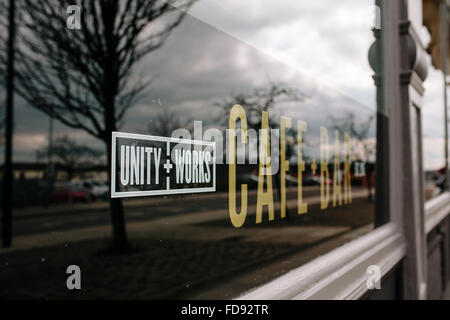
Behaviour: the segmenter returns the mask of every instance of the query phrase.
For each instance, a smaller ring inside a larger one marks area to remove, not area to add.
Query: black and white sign
[[[112,137],[111,194],[112,198],[190,193],[211,192],[216,191],[216,147],[215,142],[210,142],[163,137],[125,133],[113,132]]]

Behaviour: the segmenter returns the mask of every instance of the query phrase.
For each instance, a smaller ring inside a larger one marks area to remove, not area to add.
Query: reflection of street
[[[0,254],[0,296],[37,297],[74,297],[64,287],[65,268],[70,264],[79,264],[84,273],[84,289],[75,295],[81,298],[128,298],[231,297],[308,261],[351,239],[353,234],[372,221],[372,204],[367,201],[366,189],[353,188],[353,204],[334,208],[330,205],[327,210],[319,210],[319,187],[307,187],[304,191],[304,200],[309,203],[309,213],[301,216],[296,215],[297,199],[296,195],[297,187],[287,189],[288,218],[279,219],[279,202],[275,202],[276,217],[274,221],[268,222],[266,213],[261,224],[255,225],[256,191],[249,191],[248,223],[238,230],[232,226],[228,217],[228,193],[206,194],[176,198],[151,198],[127,201],[125,208],[130,239],[135,249],[131,254],[113,255],[101,252],[105,247],[105,239],[110,235],[109,212],[100,202],[86,205],[84,213],[59,213],[55,211],[46,216],[41,212],[33,218],[33,212],[22,212],[15,221],[16,231],[15,246],[23,249]],[[370,228],[364,227],[364,233]],[[213,291],[220,286],[221,290]]]
[[[228,219],[228,193],[217,193],[166,199],[160,198],[135,199],[125,202],[127,222],[140,222],[158,219],[164,219],[175,216],[188,215],[184,217],[176,217],[177,225],[185,223],[187,225],[194,224],[198,221],[204,221],[217,220],[221,221]],[[106,201],[89,204],[64,205],[45,208],[34,208],[30,210],[22,210],[15,212],[14,233],[17,237],[34,234],[54,232],[58,232],[95,226],[101,226],[110,224],[109,205]],[[311,204],[318,204],[321,199],[318,195],[319,187],[304,187],[304,201]],[[288,207],[294,214],[296,209],[296,188],[287,188]],[[254,212],[256,207],[256,190],[249,191],[249,213]],[[354,191],[354,198],[364,197],[363,190]],[[275,210],[279,209],[279,203],[275,202]],[[237,194],[238,199],[241,194]],[[228,227],[232,227],[230,222]]]

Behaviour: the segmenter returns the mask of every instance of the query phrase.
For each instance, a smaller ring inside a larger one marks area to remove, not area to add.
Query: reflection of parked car
[[[243,174],[238,176],[238,181],[236,181],[240,184],[247,184],[249,188],[256,188],[258,185],[258,176],[254,174],[248,173],[250,174]]]
[[[302,181],[304,186],[316,186],[321,184],[321,177],[319,176],[312,175],[308,176],[304,176]],[[333,184],[333,180],[329,178],[325,180],[325,183],[331,185]]]
[[[288,174],[286,176],[286,185],[289,186],[297,186],[298,184],[298,182],[297,177],[294,177]]]
[[[83,187],[83,185],[79,183],[62,183],[60,184],[56,184],[54,190],[53,197],[53,201],[58,202],[88,202],[92,200],[91,194],[87,188]]]
[[[258,185],[258,176],[255,174],[243,174],[238,177],[238,184],[247,184],[251,188],[256,188]],[[321,176],[308,175],[310,176],[302,176],[302,186],[316,186],[321,184]],[[287,174],[286,177],[286,186],[297,186],[298,184],[297,177]],[[328,178],[325,182],[331,185],[333,184],[333,180]]]
[[[317,176],[311,175],[309,176],[305,176],[302,178],[302,182],[304,186],[313,186],[320,185],[321,183],[321,178]]]
[[[91,181],[93,182],[84,182],[83,185],[86,189],[88,189],[91,195],[93,200],[100,199],[107,199],[109,191],[109,187],[107,183],[101,182]]]

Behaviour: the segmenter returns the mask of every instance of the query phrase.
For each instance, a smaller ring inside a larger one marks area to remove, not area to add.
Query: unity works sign
[[[206,192],[214,192],[216,188],[216,151],[215,142],[210,142],[126,133],[112,132],[111,198],[133,197],[159,195]]]

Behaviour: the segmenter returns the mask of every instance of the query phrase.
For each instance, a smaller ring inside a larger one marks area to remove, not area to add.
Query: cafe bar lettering
[[[112,137],[111,198],[194,193],[216,191],[216,163],[222,163],[216,157],[216,142],[113,132]],[[349,135],[344,133],[342,138],[337,129],[334,133],[334,143],[330,145],[330,139],[327,127],[320,127],[320,159],[313,159],[308,164],[303,160],[304,135],[308,128],[307,123],[301,120],[293,121],[290,117],[281,116],[279,123],[279,155],[271,155],[271,142],[268,112],[263,111],[261,115],[261,126],[259,133],[257,164],[258,177],[256,199],[256,224],[262,223],[263,211],[267,207],[268,220],[272,222],[275,218],[273,179],[279,178],[280,219],[286,218],[287,201],[286,196],[286,182],[291,163],[287,158],[287,131],[295,126],[296,134],[297,176],[297,215],[308,214],[308,204],[303,198],[303,177],[308,166],[308,172],[320,176],[320,210],[326,210],[330,204],[334,207],[352,203],[351,176],[351,141]],[[230,113],[226,147],[228,171],[228,205],[231,224],[237,228],[242,227],[247,219],[248,203],[248,184],[239,182],[237,171],[239,167],[236,160],[239,149],[238,144],[243,145],[249,144],[247,116],[244,107],[235,104],[231,109]],[[354,162],[354,169],[363,168],[362,164]],[[218,148],[224,147],[219,144]]]
[[[231,110],[229,122],[229,140],[228,145],[229,159],[229,211],[231,223],[237,228],[242,227],[246,220],[248,205],[248,187],[245,183],[240,185],[240,211],[238,212],[236,202],[237,198],[236,171],[236,123],[240,120],[241,132],[241,143],[248,144],[247,125],[247,119],[244,107],[235,104]],[[273,221],[275,217],[274,208],[273,177],[272,166],[273,160],[270,156],[270,146],[268,112],[262,111],[259,151],[259,167],[256,212],[256,225],[262,222],[263,207],[267,207],[269,221]],[[349,134],[344,134],[343,151],[343,173],[341,169],[341,144],[338,130],[336,131],[334,145],[334,160],[332,194],[332,203],[333,207],[351,203],[352,199],[350,170],[351,162],[350,150],[351,146]],[[328,130],[324,127],[320,127],[320,209],[324,210],[328,208],[330,201],[329,141]],[[290,163],[286,158],[286,130],[292,127],[292,119],[281,116],[280,121],[280,201],[281,202],[280,219],[286,218],[286,174],[289,170]],[[297,215],[308,214],[308,203],[303,201],[303,174],[307,168],[303,158],[303,133],[307,131],[307,123],[298,119],[297,124]],[[310,165],[312,173],[316,175],[318,168],[317,164],[314,159]]]

